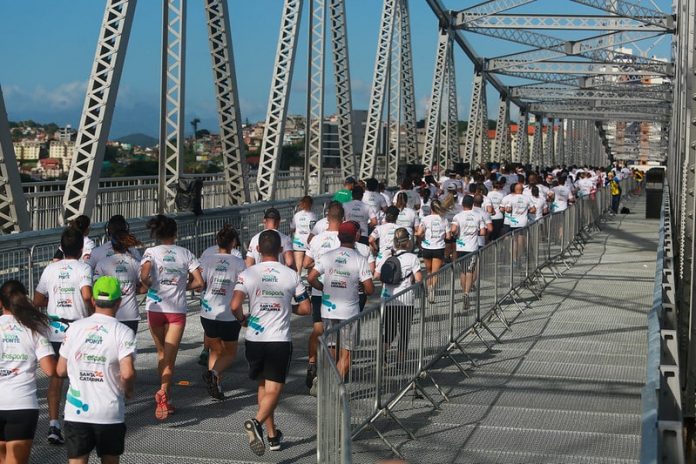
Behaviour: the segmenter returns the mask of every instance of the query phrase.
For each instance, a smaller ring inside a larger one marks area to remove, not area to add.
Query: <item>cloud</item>
[[[40,109],[43,111],[64,111],[74,109],[78,109],[82,107],[85,96],[87,84],[86,81],[75,81],[61,84],[52,88],[48,88],[43,86],[37,86],[32,89],[27,89],[20,86],[11,84],[3,87],[3,91],[8,109],[8,111],[23,111],[35,109]]]

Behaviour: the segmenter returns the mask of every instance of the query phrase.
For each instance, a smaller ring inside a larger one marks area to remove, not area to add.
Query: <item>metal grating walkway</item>
[[[543,299],[513,321],[512,332],[506,332],[490,353],[478,342],[470,338],[467,349],[481,365],[469,371],[469,380],[445,361],[432,373],[449,396],[450,402],[442,402],[438,411],[422,400],[407,398],[397,407],[398,415],[418,438],[412,441],[392,423],[382,419],[376,424],[412,463],[500,463],[504,462],[635,463],[638,459],[640,426],[640,389],[644,381],[646,346],[646,314],[652,294],[658,222],[644,219],[643,198],[628,203],[634,214],[611,219],[586,247],[584,256],[564,276],[552,282],[545,291]],[[255,386],[247,378],[242,348],[224,386],[233,397],[220,404],[209,401],[200,379],[200,368],[196,363],[202,336],[196,312],[190,315],[178,362],[176,380],[184,382],[173,390],[178,413],[163,425],[154,420],[152,397],[156,389],[154,348],[144,323],[139,334],[137,398],[127,406],[128,437],[123,464],[196,464],[269,462],[315,463],[316,400],[305,393],[304,378],[309,321],[295,318],[295,351],[291,376],[277,414],[277,422],[287,438],[284,450],[257,458],[250,451],[240,424],[255,412]],[[388,451],[372,432],[364,432],[354,443],[354,463],[373,463],[390,455]],[[43,445],[46,422],[44,401],[32,463],[49,464],[66,462],[62,449]],[[512,308],[506,312],[511,318],[517,311]],[[503,325],[492,325],[498,333]]]

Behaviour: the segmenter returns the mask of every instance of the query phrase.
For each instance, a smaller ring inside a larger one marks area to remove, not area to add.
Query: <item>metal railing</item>
[[[106,178],[100,180],[94,209],[91,218],[93,222],[103,222],[115,214],[121,214],[125,217],[141,217],[156,214],[158,209],[158,176],[143,176],[142,177]],[[50,229],[59,225],[65,185],[65,181],[47,181],[23,183],[32,230]],[[202,209],[224,208],[230,205],[222,172],[211,174],[186,174],[181,177],[185,179],[203,179],[202,202]],[[277,200],[296,199],[304,195],[305,178],[302,172],[282,171],[276,175],[276,196]],[[321,181],[321,193],[333,192],[341,188],[344,180],[339,170],[325,169]],[[251,186],[255,185],[256,171],[250,171],[248,181]],[[253,186],[250,190],[252,204],[258,200]]]
[[[651,464],[666,463],[679,464],[685,462],[683,432],[679,354],[677,339],[677,325],[674,262],[675,262],[671,220],[672,216],[669,193],[669,189],[665,185],[664,190],[658,246],[652,309],[648,315],[648,353],[646,383],[642,391],[642,404],[641,451],[640,460],[641,464]]]
[[[318,433],[318,462],[351,463],[352,440],[366,429],[371,429],[397,456],[402,457],[400,453],[375,425],[380,417],[390,418],[413,440],[415,435],[399,419],[394,412],[395,408],[410,391],[416,391],[437,407],[436,401],[422,385],[427,380],[446,401],[447,396],[434,377],[432,367],[443,359],[448,359],[467,377],[466,367],[452,355],[460,350],[469,365],[475,366],[477,362],[465,353],[461,342],[468,335],[476,336],[487,347],[490,343],[482,337],[486,333],[499,342],[499,336],[489,326],[491,320],[496,319],[509,329],[509,322],[506,312],[513,308],[521,312],[529,305],[520,296],[525,289],[538,299],[549,271],[556,276],[561,273],[560,266],[576,259],[582,251],[588,230],[599,227],[600,218],[610,209],[611,198],[607,187],[599,189],[594,195],[579,200],[563,212],[549,215],[522,228],[516,229],[472,254],[444,266],[437,272],[397,294],[382,300],[379,307],[370,308],[326,331],[321,338],[322,347],[350,344],[351,362],[345,376],[325,374],[336,369],[335,359],[326,351],[318,363],[319,381],[320,427],[325,426],[323,420],[330,420],[331,434]],[[625,191],[629,191],[633,180],[623,180]],[[335,393],[341,385],[346,393],[339,398]],[[350,430],[335,431],[342,424]],[[337,385],[321,385],[321,382],[337,382]],[[321,460],[326,456],[332,457],[332,461]]]

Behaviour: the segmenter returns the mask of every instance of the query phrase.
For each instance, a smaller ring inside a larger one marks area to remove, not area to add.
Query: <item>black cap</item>
[[[271,219],[280,220],[281,218],[279,211],[275,208],[271,207],[273,208],[268,208],[264,213],[264,219]]]
[[[350,176],[346,178],[344,183],[347,184],[355,184],[356,182],[355,178],[352,176]]]

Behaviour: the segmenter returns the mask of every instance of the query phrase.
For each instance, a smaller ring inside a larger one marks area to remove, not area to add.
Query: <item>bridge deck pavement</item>
[[[646,314],[651,302],[657,241],[658,221],[644,219],[643,198],[627,202],[633,214],[611,218],[586,246],[585,253],[565,275],[551,282],[541,299],[519,316],[512,306],[505,310],[513,320],[511,331],[503,331],[501,323],[492,323],[493,330],[501,334],[502,342],[489,351],[473,337],[465,340],[467,352],[479,361],[466,378],[444,359],[431,373],[450,398],[446,403],[432,387],[427,390],[439,401],[440,410],[434,410],[428,402],[408,396],[396,407],[396,413],[416,436],[415,442],[388,420],[379,418],[376,425],[411,463],[520,462],[634,463],[638,460],[640,425],[640,389],[644,381],[646,348]],[[206,394],[197,362],[202,336],[197,310],[190,313],[177,364],[173,397],[178,412],[163,424],[154,419],[153,395],[157,388],[154,347],[144,322],[139,329],[136,396],[127,406],[128,434],[123,464],[189,463],[193,464],[266,462],[287,463],[316,463],[316,399],[307,395],[304,380],[307,355],[306,344],[310,324],[308,318],[293,318],[295,352],[288,383],[277,412],[277,423],[287,437],[283,450],[257,457],[250,452],[241,423],[255,413],[255,384],[246,377],[243,344],[223,384],[230,399],[214,403]],[[66,462],[63,448],[45,445],[46,405],[41,401],[42,412],[31,462],[45,464]],[[354,462],[372,463],[391,454],[373,432],[366,431],[354,442]],[[45,379],[40,379],[40,398],[45,398]]]

